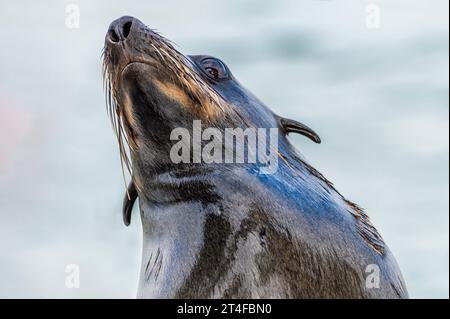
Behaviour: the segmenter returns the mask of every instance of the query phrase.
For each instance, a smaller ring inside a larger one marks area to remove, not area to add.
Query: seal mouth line
[[[123,73],[130,65],[135,64],[142,64],[147,65],[152,67],[157,68],[157,63],[151,62],[145,59],[135,59],[131,61],[129,61],[126,65],[125,63],[124,67],[118,72],[121,76]]]

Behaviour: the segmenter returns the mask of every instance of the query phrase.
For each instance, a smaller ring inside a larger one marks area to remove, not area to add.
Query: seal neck
[[[140,177],[139,180],[145,181],[142,186],[142,190],[139,190],[139,197],[144,199],[149,202],[155,204],[175,204],[185,202],[199,202],[204,205],[214,204],[221,198],[215,190],[214,175],[216,174],[214,168],[203,165],[186,165],[175,169],[171,168]]]

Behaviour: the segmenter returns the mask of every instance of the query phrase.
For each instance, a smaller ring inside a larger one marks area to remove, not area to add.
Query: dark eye
[[[220,61],[216,59],[211,58],[207,58],[203,60],[202,60],[201,64],[204,70],[208,76],[212,79],[216,80],[216,81],[228,78],[228,73],[226,68],[224,64]]]

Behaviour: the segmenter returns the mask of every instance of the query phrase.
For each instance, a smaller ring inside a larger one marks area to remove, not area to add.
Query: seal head
[[[303,123],[277,116],[239,83],[224,62],[217,58],[205,55],[185,56],[176,50],[171,42],[135,18],[125,16],[111,23],[105,39],[104,60],[104,73],[108,110],[118,139],[120,152],[123,165],[131,172],[133,167],[126,148],[128,144],[136,166],[145,167],[147,171],[158,170],[164,167],[168,170],[174,165],[169,157],[171,144],[168,138],[175,128],[192,126],[193,120],[201,120],[205,126],[223,129],[230,127],[255,127],[264,128],[279,127],[284,134],[295,133],[302,134],[316,143],[322,143],[319,135]],[[124,224],[129,225],[133,204],[137,196],[135,182],[142,190],[145,177],[133,173],[133,180],[128,187],[123,206]]]

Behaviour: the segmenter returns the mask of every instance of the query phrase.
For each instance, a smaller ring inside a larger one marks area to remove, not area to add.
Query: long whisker
[[[107,54],[103,50],[103,69],[104,89],[106,100],[106,108],[108,116],[109,116],[111,125],[118,142],[122,176],[124,183],[125,188],[128,194],[127,180],[125,171],[126,169],[132,178],[133,175],[131,162],[128,155],[125,145],[130,145],[124,130],[124,125],[122,117],[121,108],[117,105],[117,101],[115,91],[111,79],[112,76],[106,62],[108,58]]]

